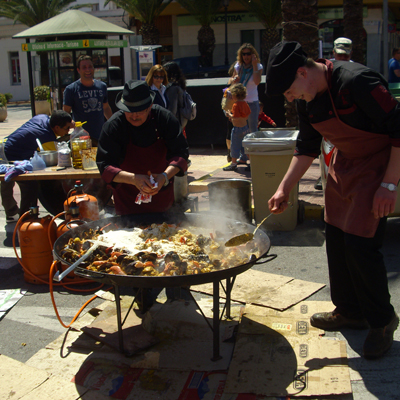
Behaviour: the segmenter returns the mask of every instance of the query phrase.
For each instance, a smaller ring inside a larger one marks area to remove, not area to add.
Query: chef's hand
[[[147,175],[143,174],[135,174],[135,180],[134,185],[138,188],[140,192],[151,195],[156,194],[159,190],[155,191],[152,184],[150,180],[150,174],[151,176],[150,170]]]
[[[275,214],[279,214],[286,210],[286,209],[289,205],[288,202],[289,196],[284,194],[284,192],[278,191],[271,197],[271,198],[268,202],[268,204],[270,212]]]
[[[141,190],[144,193],[150,195],[154,195],[158,193],[161,189],[163,186],[163,181],[161,185],[160,182],[161,178],[159,177],[157,180],[157,176],[161,175],[159,174],[152,174],[151,171],[148,171],[146,178],[148,178],[144,180],[144,184]],[[154,181],[158,183],[157,187],[154,187],[150,179],[151,175],[153,177]],[[164,179],[166,178],[162,175],[160,176]]]
[[[397,196],[397,192],[392,192],[385,188],[379,187],[374,196],[373,203],[373,207],[372,211],[376,219],[385,217],[389,214],[394,212]]]

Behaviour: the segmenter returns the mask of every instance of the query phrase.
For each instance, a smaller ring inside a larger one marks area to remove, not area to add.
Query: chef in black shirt
[[[378,358],[390,349],[400,319],[391,305],[385,266],[380,249],[383,241],[387,216],[394,211],[397,195],[397,187],[400,176],[400,105],[388,92],[388,84],[380,74],[360,64],[341,61],[317,60],[308,59],[298,42],[280,42],[272,49],[269,58],[266,81],[266,95],[284,95],[289,102],[296,101],[299,118],[299,132],[294,156],[287,172],[276,192],[269,201],[270,211],[280,213],[286,208],[290,192],[319,154],[323,136],[336,146],[330,163],[325,194],[326,246],[329,270],[331,295],[335,308],[332,312],[313,314],[310,324],[321,329],[335,331],[343,328],[370,329],[363,350],[365,358]]]

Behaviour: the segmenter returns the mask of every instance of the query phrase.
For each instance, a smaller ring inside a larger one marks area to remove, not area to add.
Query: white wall
[[[21,45],[26,41],[23,39],[2,38],[0,42],[1,49],[0,52],[0,71],[2,71],[0,79],[0,93],[11,93],[13,96],[12,101],[20,101],[29,99],[29,92],[28,69],[26,53],[22,52]],[[10,59],[10,52],[18,52],[21,72],[21,84],[12,85],[12,81]]]

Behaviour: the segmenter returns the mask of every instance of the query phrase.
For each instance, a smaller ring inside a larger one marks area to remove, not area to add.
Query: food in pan
[[[154,224],[144,229],[136,227],[131,229],[119,230],[111,230],[107,232],[89,230],[84,232],[80,237],[71,238],[59,254],[66,261],[71,263],[77,261],[92,245],[95,240],[101,243],[100,247],[84,262],[80,266],[92,271],[120,275],[160,276],[188,275],[206,273],[247,263],[260,255],[255,241],[248,243],[244,246],[226,248],[222,237],[220,242],[213,234],[206,235],[193,233],[192,229],[164,223],[162,224]]]

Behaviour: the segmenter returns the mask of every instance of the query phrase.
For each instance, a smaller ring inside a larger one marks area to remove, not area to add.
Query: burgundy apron
[[[332,119],[311,125],[335,146],[329,167],[325,195],[325,221],[330,224],[348,233],[367,238],[373,237],[375,233],[380,220],[374,217],[372,210],[374,196],[382,181],[389,161],[391,146],[388,135],[378,134],[364,131],[351,127],[340,120],[329,90],[330,98],[335,115]]]
[[[173,178],[167,186],[162,188],[157,194],[152,196],[152,201],[149,203],[136,204],[135,201],[139,191],[136,186],[122,183],[117,186],[113,191],[116,214],[121,215],[160,212],[164,212],[170,208],[174,201]],[[167,148],[162,138],[157,138],[155,143],[145,148],[134,145],[130,142],[128,145],[125,158],[121,165],[121,170],[129,172],[147,175],[148,171],[159,174],[163,172],[168,165],[166,158]]]

